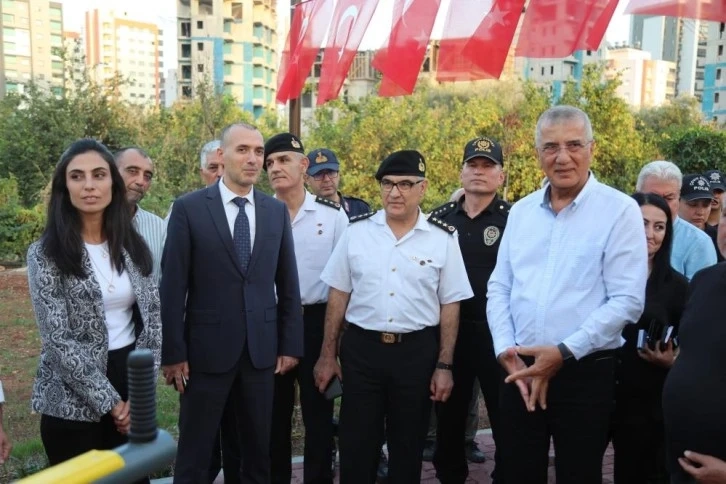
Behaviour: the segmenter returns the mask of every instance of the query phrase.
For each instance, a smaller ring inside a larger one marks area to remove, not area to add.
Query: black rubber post
[[[157,435],[156,404],[156,383],[154,377],[154,363],[152,351],[146,349],[132,351],[129,355],[127,360],[128,374],[128,392],[130,403],[130,409],[131,427],[128,435],[130,443],[140,443],[149,442],[155,439]]]

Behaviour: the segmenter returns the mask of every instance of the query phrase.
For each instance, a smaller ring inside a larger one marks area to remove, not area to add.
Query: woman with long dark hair
[[[616,382],[616,408],[613,423],[613,443],[615,454],[614,476],[616,484],[640,484],[669,482],[664,462],[664,442],[661,397],[664,380],[675,359],[673,339],[677,334],[680,321],[688,295],[688,280],[670,266],[670,254],[673,236],[673,226],[670,210],[666,201],[660,195],[637,193],[632,196],[641,208],[647,243],[649,275],[646,288],[645,309],[637,324],[627,325],[621,333],[626,342],[620,350]],[[638,336],[641,331],[650,337],[643,347],[638,347]],[[664,332],[669,326],[673,328],[666,344]]]
[[[126,366],[127,355],[135,348],[152,349],[157,369],[160,362],[161,342],[160,304],[157,288],[150,277],[152,266],[151,255],[141,236],[133,229],[130,212],[126,203],[124,183],[107,147],[92,139],[81,139],[71,144],[61,157],[53,175],[46,227],[40,239],[29,247],[27,256],[30,293],[42,343],[39,365],[32,395],[32,409],[41,414],[41,437],[51,466],[93,449],[109,449],[124,443],[130,426]]]

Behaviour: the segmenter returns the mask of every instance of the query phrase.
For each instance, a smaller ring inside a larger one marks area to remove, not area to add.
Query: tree
[[[671,131],[668,137],[661,141],[662,151],[665,158],[672,161],[678,165],[684,173],[701,173],[707,170],[716,169],[726,172],[726,132],[707,126],[698,125]]]
[[[626,102],[618,96],[616,91],[620,83],[619,77],[612,79],[604,79],[604,65],[590,64],[585,66],[580,84],[570,81],[559,103],[577,106],[587,113],[591,120],[596,143],[595,154],[592,169],[600,181],[628,193],[633,191],[638,173],[645,160],[652,159],[656,154],[656,148],[648,143],[636,129],[635,118]]]

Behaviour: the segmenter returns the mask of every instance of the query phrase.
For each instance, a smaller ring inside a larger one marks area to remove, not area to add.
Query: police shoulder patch
[[[365,213],[361,214],[351,217],[349,221],[350,223],[354,223],[369,218],[374,215],[375,215],[375,211]]]
[[[317,202],[335,209],[340,211],[341,205],[341,204],[328,199],[323,197],[317,196],[316,198],[316,202]]]
[[[433,213],[427,218],[428,222],[441,229],[448,233],[453,234],[456,229],[453,225],[448,224],[442,220],[438,218]]]
[[[442,217],[447,215],[453,211],[457,206],[456,202],[448,202],[436,208],[431,212],[431,216],[436,217]]]

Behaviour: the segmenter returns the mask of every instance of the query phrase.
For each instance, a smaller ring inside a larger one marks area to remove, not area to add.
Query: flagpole
[[[289,100],[289,111],[288,115],[289,121],[289,132],[299,137],[300,135],[301,116],[300,103],[300,95],[297,98]],[[294,7],[302,0],[290,0],[290,27],[291,29],[294,15]]]

